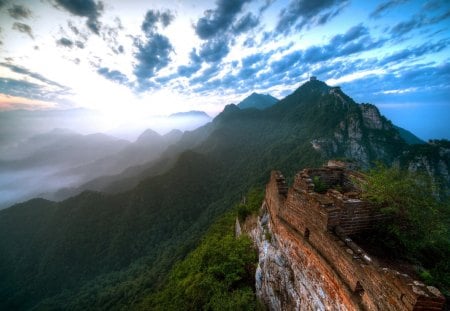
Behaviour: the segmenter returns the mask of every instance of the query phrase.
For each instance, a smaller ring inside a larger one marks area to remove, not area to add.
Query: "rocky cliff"
[[[352,180],[362,176],[343,168],[334,166],[317,169],[306,169],[296,175],[294,185],[288,190],[282,174],[276,171],[272,172],[270,181],[267,186],[265,199],[258,217],[243,224],[242,230],[248,232],[257,246],[259,253],[259,262],[256,274],[256,289],[258,297],[272,310],[442,310],[445,299],[435,287],[427,286],[405,274],[384,266],[379,265],[377,260],[355,244],[349,236],[357,234],[373,225],[382,215],[375,206],[361,200],[358,196],[358,189],[352,185]],[[316,193],[313,181],[318,175],[330,190],[325,193]]]

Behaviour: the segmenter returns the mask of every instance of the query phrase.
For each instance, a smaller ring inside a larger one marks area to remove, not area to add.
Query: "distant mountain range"
[[[372,105],[356,103],[339,88],[314,80],[304,84],[287,97],[264,109],[242,109],[235,105],[229,105],[211,122],[193,131],[186,132],[162,152],[158,158],[127,170],[130,174],[114,179],[115,187],[107,186],[109,192],[86,191],[60,202],[35,199],[0,211],[0,309],[24,310],[29,309],[128,309],[139,308],[141,302],[165,282],[168,270],[194,247],[212,222],[237,202],[248,189],[264,185],[273,169],[284,171],[289,181],[301,168],[319,166],[329,159],[346,158],[367,169],[375,161],[398,164],[409,169],[426,171],[450,187],[450,144],[442,140],[420,145],[408,144],[399,130]],[[150,141],[160,138],[149,130],[137,140]]]
[[[273,105],[278,102],[278,99],[268,94],[264,95],[265,94],[259,94],[254,92],[243,100],[238,104],[237,105],[240,109],[244,109],[255,108],[261,110],[263,110]]]
[[[174,118],[187,117],[191,117],[211,119],[211,117],[207,114],[205,112],[201,111],[191,110],[193,111],[181,112],[174,113],[170,115],[169,114],[169,118]]]

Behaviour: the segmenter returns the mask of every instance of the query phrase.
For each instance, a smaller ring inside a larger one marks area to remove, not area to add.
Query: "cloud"
[[[370,50],[382,46],[385,42],[385,40],[376,40],[371,37],[367,28],[361,24],[350,28],[346,33],[333,36],[327,44],[323,45],[317,45],[311,46],[304,50],[299,50],[288,53],[278,60],[274,61],[270,63],[271,73],[274,74],[284,73],[291,70],[293,68],[310,65],[336,59],[334,58],[348,56],[357,53]]]
[[[96,3],[92,0],[79,0],[75,1],[71,0],[55,0],[58,6],[63,8],[72,14],[76,16],[85,17],[87,18],[86,24],[89,29],[93,32],[98,35],[99,33],[101,24],[98,20],[103,10],[103,5],[101,1]]]
[[[59,45],[65,47],[72,48],[74,44],[72,41],[64,37],[60,38],[60,39],[56,41],[57,45]]]
[[[404,49],[400,51],[394,53],[380,60],[379,65],[384,66],[390,63],[404,61],[410,59],[414,59],[423,55],[431,53],[436,53],[441,51],[446,48],[450,45],[450,39],[443,39],[435,43],[431,43],[429,42],[422,45]]]
[[[235,20],[237,15],[242,9],[243,5],[251,0],[218,0],[216,3],[217,7],[213,10],[209,10],[205,11],[205,16],[199,19],[194,27],[197,34],[201,39],[209,39],[216,36],[217,34],[222,33],[230,28],[232,24]]]
[[[374,11],[369,15],[370,17],[375,19],[379,18],[387,11],[393,8],[394,7],[404,3],[408,1],[409,0],[388,0],[378,5]]]
[[[54,81],[50,80],[39,74],[33,72],[23,67],[15,65],[8,63],[0,62],[0,66],[7,68],[16,73],[22,74],[32,78],[38,80],[43,83],[60,89],[68,92],[68,88]]]
[[[30,36],[33,40],[34,38],[31,27],[28,25],[23,23],[15,22],[13,25],[13,29],[26,34]]]
[[[259,24],[259,21],[257,17],[251,13],[248,13],[242,17],[234,24],[232,28],[234,33],[237,34],[243,33],[255,27]]]
[[[25,19],[30,17],[31,16],[31,12],[29,9],[22,5],[13,5],[13,7],[9,8],[8,11],[9,14],[12,18],[17,19]]]
[[[390,34],[394,37],[392,38],[397,38],[402,36],[416,29],[431,25],[436,24],[446,19],[450,18],[450,10],[440,15],[432,17],[428,17],[423,14],[419,14],[414,16],[409,20],[399,23],[390,29]]]
[[[182,65],[178,67],[178,74],[181,76],[185,77],[189,77],[193,74],[200,70],[202,62],[201,58],[198,56],[195,48],[193,48],[190,53],[190,64],[186,66],[187,65]]]
[[[169,55],[173,50],[173,48],[167,37],[157,33],[151,35],[145,43],[139,40],[134,41],[138,51],[135,56],[139,63],[135,66],[134,73],[139,79],[143,79],[153,77],[158,70],[164,67],[169,63],[170,59]]]
[[[209,40],[201,45],[201,50],[200,48],[199,56],[202,60],[208,62],[208,63],[217,62],[221,60],[230,52],[229,46],[229,42],[227,37],[223,37],[221,38],[216,38]]]
[[[204,16],[200,18],[194,26],[195,31],[200,39],[206,40],[200,47],[198,52],[190,55],[191,60],[191,64],[187,66],[179,66],[179,74],[188,77],[201,68],[201,62],[212,63],[217,63],[227,56],[230,50],[230,46],[234,42],[233,37],[248,31],[259,24],[259,18],[251,13],[247,13],[237,20],[239,14],[242,10],[245,4],[252,0],[217,0],[215,9],[205,11]],[[194,60],[194,54],[196,59]]]
[[[146,14],[144,21],[142,24],[141,29],[142,29],[144,33],[151,33],[156,31],[157,29],[157,23],[159,22],[161,23],[163,27],[167,27],[174,19],[175,17],[173,13],[169,10],[167,10],[163,12],[156,10],[149,10]]]
[[[102,26],[101,36],[103,40],[107,43],[108,47],[116,54],[121,54],[124,50],[118,39],[119,37],[119,33],[123,28],[122,24],[119,18],[116,18],[115,21],[116,25],[113,26],[105,25]]]
[[[222,68],[223,67],[218,64],[216,63],[217,64],[212,64],[211,66],[203,71],[200,76],[193,78],[189,81],[191,85],[199,84],[203,84],[207,82],[212,78],[217,75],[217,74]]]
[[[59,91],[49,91],[47,87],[38,84],[25,81],[6,78],[0,78],[0,93],[13,96],[39,100],[44,101],[53,101],[57,99],[61,95],[65,92]]]
[[[283,9],[280,13],[276,28],[276,34],[282,34],[286,35],[290,33],[295,24],[296,30],[300,30],[305,27],[319,25],[326,23],[332,18],[339,14],[348,3],[348,1],[329,0],[317,0],[313,1],[305,0],[292,0],[287,8]]]
[[[129,81],[126,75],[121,72],[117,70],[110,70],[110,69],[106,67],[102,67],[98,69],[97,72],[98,73],[109,80],[120,83],[121,84],[128,84]]]
[[[332,38],[328,44],[321,46],[312,46],[304,51],[303,61],[307,63],[313,63],[327,60],[333,58],[345,56],[373,49],[379,47],[385,43],[385,40],[375,40],[370,36],[367,28],[361,24],[351,28],[344,34],[337,35]]]
[[[360,79],[353,80],[348,82],[343,82],[341,86],[345,87],[345,92],[360,100],[377,102],[384,99],[388,99],[391,103],[396,100],[404,101],[405,98],[409,98],[415,101],[420,100],[430,101],[430,95],[435,99],[438,98],[445,101],[450,94],[450,90],[448,83],[450,76],[450,63],[445,63],[440,65],[430,64],[417,64],[413,66],[402,66],[395,70],[386,71],[386,74],[378,74],[365,76]],[[388,92],[392,90],[409,90],[409,92]]]
[[[137,38],[134,41],[134,45],[137,49],[135,56],[137,62],[134,67],[134,73],[137,78],[138,84],[138,91],[144,90],[150,87],[155,87],[154,83],[149,81],[148,79],[154,77],[159,70],[167,66],[171,60],[170,55],[173,51],[173,47],[168,38],[165,36],[157,32],[158,28],[156,23],[161,23],[163,27],[168,26],[175,16],[169,11],[162,12],[153,10],[148,10],[143,21],[141,28],[145,34],[145,42]]]

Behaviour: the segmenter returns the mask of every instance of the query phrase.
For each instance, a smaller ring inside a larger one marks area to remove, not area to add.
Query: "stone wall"
[[[274,171],[266,188],[266,195],[261,214],[254,229],[250,233],[258,247],[260,255],[256,278],[257,295],[272,310],[442,310],[445,300],[437,289],[423,284],[387,267],[378,267],[370,256],[360,248],[348,237],[349,233],[355,233],[370,227],[369,223],[377,220],[378,215],[374,207],[354,197],[358,194],[352,194],[353,199],[349,199],[348,195],[333,189],[324,194],[315,193],[311,180],[311,175],[319,172],[322,177],[327,176],[327,182],[342,181],[345,174],[352,174],[341,168],[329,168],[317,170],[305,170],[298,174],[293,185],[286,194],[286,187],[281,173]],[[327,170],[332,174],[325,174]]]

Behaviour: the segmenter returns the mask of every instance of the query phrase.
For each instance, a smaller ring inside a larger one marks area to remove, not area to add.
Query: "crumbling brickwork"
[[[443,310],[445,299],[437,289],[423,284],[406,275],[386,267],[379,267],[370,256],[347,236],[368,229],[383,216],[376,207],[360,199],[359,191],[352,181],[363,177],[359,174],[338,166],[329,166],[318,169],[307,169],[297,174],[293,185],[288,191],[281,172],[274,171],[266,188],[266,194],[262,213],[269,223],[264,230],[269,230],[271,235],[270,241],[258,240],[258,247],[264,247],[267,251],[267,242],[274,250],[275,258],[272,263],[281,264],[289,271],[289,277],[283,276],[283,285],[276,285],[280,276],[274,276],[273,271],[263,271],[271,266],[271,258],[260,259],[258,291],[263,301],[269,304],[270,309],[282,308],[287,310],[294,309],[365,310]],[[315,193],[314,179],[316,175],[328,189],[325,193]],[[285,290],[285,294],[279,294],[281,298],[274,297]],[[271,257],[267,252],[264,256]],[[294,300],[296,305],[290,305]],[[255,233],[253,238],[258,239]]]

